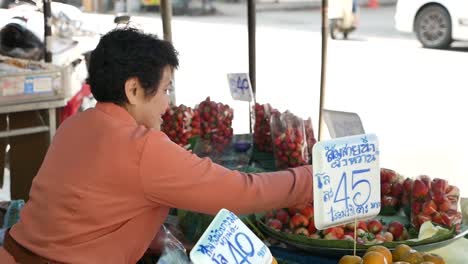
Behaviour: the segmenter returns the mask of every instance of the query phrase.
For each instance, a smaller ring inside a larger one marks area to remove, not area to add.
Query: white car
[[[449,47],[453,40],[457,40],[468,41],[468,0],[398,0],[396,8],[395,21],[396,29],[403,32],[414,32],[424,47],[431,48],[445,48]]]

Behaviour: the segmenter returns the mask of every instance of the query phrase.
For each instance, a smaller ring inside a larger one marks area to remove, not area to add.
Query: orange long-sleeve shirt
[[[29,200],[22,211],[20,221],[10,231],[11,236],[20,244],[38,255],[54,261],[78,264],[106,263],[119,264],[135,263],[142,256],[172,207],[213,214],[222,208],[226,208],[236,213],[251,213],[274,208],[306,205],[312,198],[312,167],[308,166],[272,173],[246,174],[227,169],[214,163],[209,159],[202,159],[171,142],[164,133],[140,126],[124,108],[110,103],[98,103],[97,107],[79,114],[64,122],[58,130],[32,186]],[[0,263],[7,263],[2,261],[7,259],[5,252],[0,250]]]

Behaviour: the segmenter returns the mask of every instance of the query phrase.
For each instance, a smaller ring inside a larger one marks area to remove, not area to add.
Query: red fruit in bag
[[[429,216],[436,212],[437,212],[437,207],[436,203],[432,200],[428,200],[430,201],[426,201],[423,205],[423,207],[422,211],[425,216]]]
[[[417,181],[418,179],[420,180],[429,188],[431,185],[431,180],[429,176],[425,175],[421,175],[417,177]]]
[[[381,184],[381,195],[389,195],[391,192],[391,184],[387,182]]]
[[[409,194],[411,192],[413,184],[413,180],[409,178],[407,178],[403,183],[404,189],[407,194]]]
[[[433,193],[445,193],[448,187],[448,183],[446,180],[438,178],[435,178],[431,183],[431,188]]]
[[[449,185],[446,191],[446,193],[448,197],[450,196],[457,197],[457,199],[460,195],[460,192],[458,187],[451,185]]]
[[[399,197],[402,195],[404,188],[403,189],[403,184],[398,182],[397,182],[393,184],[391,188],[391,195],[398,198]]]
[[[424,201],[429,191],[428,187],[424,182],[423,180],[419,179],[418,179],[414,181],[413,189],[413,193],[412,194],[415,199]]]

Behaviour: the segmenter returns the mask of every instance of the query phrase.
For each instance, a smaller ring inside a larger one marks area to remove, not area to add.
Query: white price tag
[[[327,125],[330,135],[333,138],[364,134],[364,129],[360,117],[356,113],[328,110],[323,109],[323,114],[324,120]]]
[[[253,97],[252,94],[253,94],[250,82],[249,75],[246,73],[233,73],[227,75],[228,77],[228,81],[232,98],[235,100],[244,101],[252,101]]]
[[[341,225],[355,220],[353,219],[365,219],[378,215],[381,207],[380,200],[380,178],[379,155],[378,138],[373,134],[359,135],[318,142],[313,146],[313,153],[314,175],[313,179],[315,224],[317,228],[322,230],[331,227]]]
[[[217,264],[271,264],[273,259],[271,253],[266,245],[233,213],[225,209],[221,209],[190,253],[190,258],[193,264],[206,264],[210,263]]]

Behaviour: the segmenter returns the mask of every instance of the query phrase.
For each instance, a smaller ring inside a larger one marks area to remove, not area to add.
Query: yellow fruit
[[[392,254],[389,249],[386,248],[386,247],[379,245],[375,245],[377,246],[372,246],[369,248],[368,248],[366,252],[368,252],[375,251],[380,253],[384,256],[386,260],[389,264],[393,262],[392,259]]]
[[[386,260],[384,255],[376,251],[370,251],[372,252],[368,252],[364,255],[362,264],[389,264]]]
[[[339,264],[361,264],[362,260],[361,257],[358,256],[346,255],[342,257],[338,263]]]
[[[418,252],[415,250],[410,250],[408,253],[403,256],[402,261],[405,261],[411,264],[419,264],[422,262],[424,262],[424,259],[422,253]]]
[[[278,264],[278,263],[274,257],[273,256],[272,264]]]
[[[410,263],[403,261],[399,261],[397,262],[393,262],[393,264],[410,264]]]
[[[425,253],[427,254],[423,254],[423,257],[424,261],[433,262],[435,264],[445,264],[445,263],[444,259],[440,256],[436,254],[430,253]]]
[[[401,261],[403,256],[412,249],[412,248],[407,245],[403,244],[399,244],[392,253],[393,261]]]

